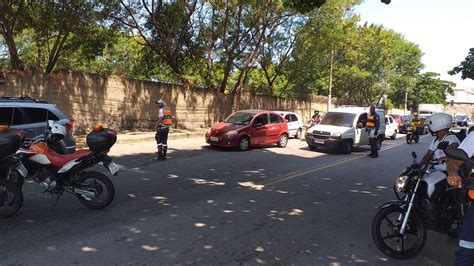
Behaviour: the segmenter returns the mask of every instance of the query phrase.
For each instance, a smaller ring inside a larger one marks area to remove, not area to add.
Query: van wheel
[[[352,140],[349,140],[345,142],[342,147],[342,153],[347,154],[351,154],[352,152],[353,146],[353,144]]]
[[[390,137],[392,140],[396,139],[397,134],[397,130],[396,129],[391,137]]]
[[[288,136],[286,134],[282,134],[279,139],[277,145],[281,148],[285,148],[287,146],[288,140]]]
[[[296,139],[300,139],[302,134],[302,130],[303,129],[299,128],[296,133],[294,137]]]
[[[250,143],[249,138],[245,137],[242,137],[239,141],[238,145],[238,149],[241,151],[247,151],[249,149]]]

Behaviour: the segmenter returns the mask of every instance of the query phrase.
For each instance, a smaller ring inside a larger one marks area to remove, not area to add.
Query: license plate
[[[314,143],[320,144],[324,144],[324,140],[322,139],[314,139]]]
[[[210,137],[210,140],[214,142],[218,142],[219,140],[219,138],[217,137]]]
[[[115,162],[111,161],[107,166],[107,167],[111,173],[111,174],[115,175],[119,170],[119,168],[117,164]]]
[[[24,177],[26,177],[28,173],[28,172],[24,165],[20,162],[16,169],[20,174],[21,175]]]

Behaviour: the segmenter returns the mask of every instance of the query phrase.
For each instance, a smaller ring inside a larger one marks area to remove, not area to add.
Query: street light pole
[[[406,115],[407,109],[407,103],[408,93],[408,89],[406,89],[405,94],[405,99],[404,112],[404,116]]]
[[[332,87],[333,69],[333,65],[334,49],[331,49],[330,58],[330,62],[329,77],[329,81],[328,96],[327,111],[328,113],[331,109],[332,93]]]

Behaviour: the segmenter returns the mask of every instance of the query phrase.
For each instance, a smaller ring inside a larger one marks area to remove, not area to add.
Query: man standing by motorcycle
[[[453,134],[450,134],[449,130],[452,125],[452,116],[446,113],[435,113],[429,117],[426,121],[430,132],[434,137],[429,146],[427,153],[423,157],[420,163],[420,166],[423,166],[431,160],[438,160],[446,156],[442,150],[438,148],[439,143],[444,141],[448,142],[449,147],[457,147],[460,142],[458,138]],[[435,165],[435,169],[439,171],[446,171],[446,164],[442,163],[444,164]]]
[[[167,142],[168,138],[169,128],[172,124],[172,116],[171,111],[165,104],[164,100],[161,99],[155,102],[159,107],[159,119],[157,125],[157,131],[155,137],[157,144],[157,148],[158,150],[156,160],[166,160],[166,156],[168,147]]]
[[[463,217],[461,232],[460,233],[459,250],[456,255],[455,265],[474,265],[474,206],[473,202],[469,202],[467,213]],[[463,184],[462,179],[459,175],[459,170],[464,162],[459,160],[450,159],[447,166],[448,176],[448,181],[449,185],[459,188],[462,188]],[[474,157],[474,132],[470,132],[458,147],[466,153],[468,157]]]
[[[379,115],[375,112],[375,108],[376,107],[372,106],[370,108],[370,112],[366,121],[366,131],[368,132],[369,142],[369,143],[371,147],[371,153],[367,155],[373,158],[377,158],[378,156],[378,152],[377,141],[378,131],[380,124],[380,119]]]

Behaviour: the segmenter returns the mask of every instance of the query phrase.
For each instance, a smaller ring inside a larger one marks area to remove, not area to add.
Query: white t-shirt
[[[458,148],[464,150],[468,156],[469,157],[473,157],[474,155],[474,131],[470,133],[469,133],[463,141]]]
[[[439,143],[445,141],[449,142],[449,145],[455,143],[459,144],[460,142],[458,138],[454,135],[450,134],[446,135],[443,139],[437,139],[437,137],[433,137],[433,139],[429,147],[429,150],[434,151],[433,158],[435,160],[445,156],[445,154],[443,150],[437,148]],[[435,165],[434,168],[439,171],[446,171],[446,165],[444,162],[443,164]]]

